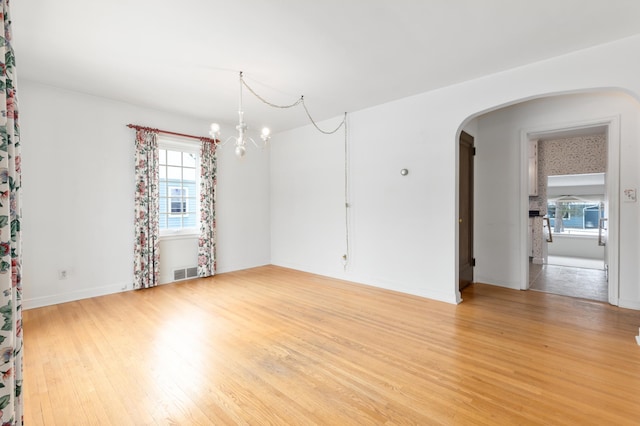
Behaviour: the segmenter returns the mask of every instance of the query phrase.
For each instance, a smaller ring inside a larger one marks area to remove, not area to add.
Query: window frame
[[[187,195],[182,197],[185,203],[185,212],[181,213],[171,213],[171,207],[170,203],[172,198],[169,192],[163,197],[159,198],[159,205],[163,202],[167,202],[166,209],[166,213],[160,213],[160,206],[158,211],[160,223],[159,226],[160,239],[167,238],[185,236],[198,236],[200,232],[200,216],[198,213],[200,210],[200,173],[201,169],[200,154],[201,148],[198,142],[185,141],[185,140],[164,135],[158,135],[158,150],[173,151],[178,151],[195,155],[195,194],[190,197]],[[168,219],[171,217],[184,217],[191,213],[195,213],[195,223],[194,227],[166,228],[161,228],[163,216],[166,216],[168,227]],[[158,185],[166,185],[167,192],[172,188],[180,189],[189,194],[189,188],[185,187],[181,178],[181,186],[177,186],[169,183],[165,177],[165,182],[161,182],[160,176],[158,176]],[[189,199],[195,200],[195,208],[192,212],[189,208]],[[158,167],[169,167],[166,164],[162,165]],[[179,167],[183,168],[184,164]]]

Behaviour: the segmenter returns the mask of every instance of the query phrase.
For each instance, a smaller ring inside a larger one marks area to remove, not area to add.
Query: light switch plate
[[[623,201],[626,202],[636,202],[637,200],[637,194],[636,189],[624,189],[623,194]]]

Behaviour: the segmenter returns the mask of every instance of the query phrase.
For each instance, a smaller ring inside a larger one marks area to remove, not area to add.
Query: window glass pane
[[[185,194],[186,190],[182,188],[178,187],[171,187],[170,190],[170,197],[182,197],[187,194]]]
[[[599,219],[603,214],[603,209],[599,203],[587,202],[550,202],[548,205],[548,215],[550,218],[550,223],[553,228],[555,233],[582,234],[592,234],[597,232]]]
[[[168,165],[177,166],[181,166],[181,162],[182,152],[176,151],[172,151],[168,150],[167,153],[167,163]]]
[[[166,167],[164,166],[160,166],[159,169],[159,178],[162,179],[166,179]]]
[[[167,199],[165,198],[160,198],[159,203],[159,211],[161,215],[167,213]]]
[[[196,187],[195,181],[183,181],[183,187],[186,191],[184,195],[188,197],[189,196],[193,197],[195,198],[197,194],[198,196],[198,191]]]
[[[183,208],[183,204],[181,200],[182,199],[171,199],[170,206],[170,212],[173,214],[179,214],[184,212]]]
[[[159,164],[166,164],[166,150],[162,149],[159,149]]]
[[[190,212],[196,212],[196,199],[194,198],[188,198],[187,201],[187,211]]]
[[[180,215],[169,215],[167,218],[168,225],[168,229],[178,229],[182,227],[182,216]]]
[[[196,177],[195,170],[195,168],[183,168],[183,180],[186,181],[195,181]]]
[[[172,180],[178,180],[178,181],[182,179],[182,168],[180,167],[174,167],[171,166],[167,167],[167,179]]]
[[[184,216],[184,222],[183,226],[186,228],[196,228],[196,214],[195,212],[191,212]]]
[[[167,218],[166,214],[160,214],[159,219],[159,228],[162,229],[166,229],[167,227]]]
[[[183,153],[183,166],[186,167],[195,167],[197,155],[193,153]]]

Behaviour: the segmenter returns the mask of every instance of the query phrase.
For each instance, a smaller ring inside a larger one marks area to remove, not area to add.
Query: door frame
[[[527,252],[528,212],[529,208],[528,173],[528,160],[529,140],[538,138],[546,134],[551,133],[607,126],[607,157],[606,186],[609,210],[607,251],[608,259],[608,286],[609,304],[619,306],[619,224],[620,158],[620,115],[580,121],[523,129],[520,136],[520,194],[520,228],[521,290],[529,289],[529,264]]]
[[[462,234],[460,230],[460,224],[462,220],[462,216],[467,216],[468,222],[464,224],[468,227],[468,234],[469,266],[471,270],[471,278],[467,286],[474,282],[474,187],[475,175],[474,177],[475,145],[475,137],[463,130],[462,130],[458,138],[458,171],[457,175],[458,185],[457,197],[458,209],[457,244],[457,252],[458,266],[457,270],[458,294],[462,289],[460,288],[462,259],[461,254],[462,245],[461,244]],[[462,182],[461,176],[462,174],[462,157],[461,148],[464,143],[469,144],[470,151],[468,178],[468,182]],[[463,206],[461,202],[462,191],[463,185],[468,185],[467,191],[468,195],[468,210],[466,215],[463,215]]]

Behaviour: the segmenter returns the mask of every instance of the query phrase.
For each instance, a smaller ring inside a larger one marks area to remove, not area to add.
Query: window
[[[585,235],[597,234],[599,221],[599,218],[604,217],[604,207],[602,203],[594,202],[565,202],[558,204],[551,201],[547,206],[550,223],[553,228],[555,233],[559,233]],[[562,220],[557,222],[556,218],[561,214]]]
[[[199,154],[199,145],[174,142],[159,138],[159,221],[160,235],[168,235],[182,233],[199,233],[199,210],[198,206],[200,181]]]

